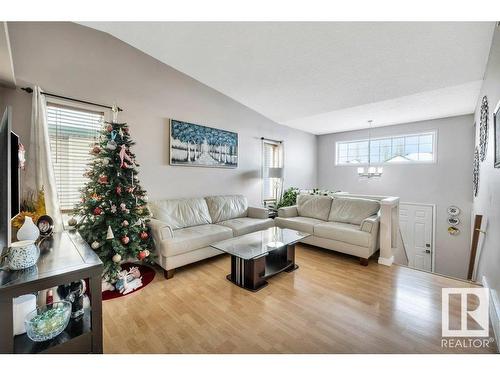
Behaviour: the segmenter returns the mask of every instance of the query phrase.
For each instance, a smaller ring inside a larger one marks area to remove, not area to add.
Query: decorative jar
[[[7,263],[8,267],[12,270],[18,270],[25,269],[31,267],[37,263],[40,253],[39,248],[35,244],[33,240],[28,240],[24,241],[13,242],[7,254]]]
[[[19,229],[17,233],[17,237],[18,241],[22,241],[29,240],[36,241],[38,238],[40,234],[39,228],[34,224],[32,218],[29,216],[25,216],[25,219],[23,224]]]

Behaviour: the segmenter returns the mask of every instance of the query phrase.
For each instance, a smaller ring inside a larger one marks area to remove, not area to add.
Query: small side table
[[[40,257],[36,265],[25,270],[15,271],[4,269],[0,269],[0,333],[0,353],[93,353],[97,354],[103,352],[101,275],[103,270],[103,263],[76,231],[65,231],[59,233],[55,233],[40,244]],[[33,342],[24,334],[13,337],[13,299],[22,295],[36,292],[81,279],[89,279],[90,292],[90,308],[86,310],[83,316],[70,322],[65,330],[55,338],[44,342]]]
[[[269,209],[269,218],[273,219],[277,217],[278,215],[278,214],[277,210],[273,209]]]

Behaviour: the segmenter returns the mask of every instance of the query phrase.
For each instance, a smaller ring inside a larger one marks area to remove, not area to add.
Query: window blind
[[[104,113],[90,111],[47,103],[47,115],[51,152],[58,194],[61,210],[72,210],[81,197],[80,190],[89,179],[83,176],[90,159],[89,150],[98,137],[104,118]]]
[[[279,144],[263,141],[263,170],[269,167],[279,167]],[[263,182],[263,194],[264,200],[269,199],[275,199],[275,190],[273,186],[273,181],[269,178],[264,175]]]

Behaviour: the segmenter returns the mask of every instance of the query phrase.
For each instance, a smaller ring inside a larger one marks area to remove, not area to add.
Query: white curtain
[[[36,85],[33,90],[32,99],[32,109],[31,126],[30,143],[28,152],[27,169],[28,181],[36,191],[44,189],[46,210],[48,215],[54,220],[54,232],[63,230],[62,217],[60,209],[55,178],[50,149],[50,142],[48,129],[46,104],[45,97],[41,94],[42,90]]]

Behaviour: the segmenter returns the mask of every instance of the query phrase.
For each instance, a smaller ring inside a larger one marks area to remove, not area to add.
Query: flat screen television
[[[4,111],[0,125],[0,252],[11,244],[11,219],[19,213],[20,205],[20,187],[19,164],[18,154],[19,140],[18,136],[12,132],[12,121],[11,108],[7,107]]]

